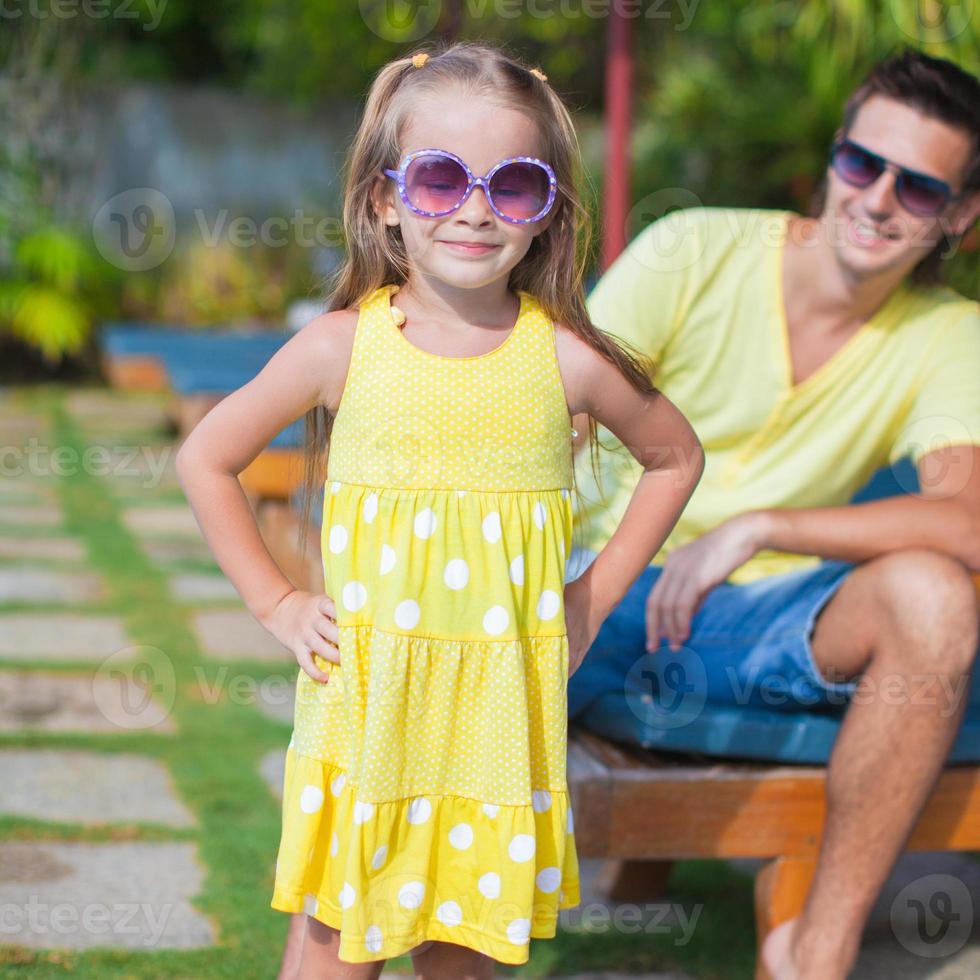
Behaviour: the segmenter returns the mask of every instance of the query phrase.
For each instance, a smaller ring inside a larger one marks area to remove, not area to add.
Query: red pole
[[[603,201],[602,242],[601,264],[604,271],[624,249],[627,239],[626,225],[630,198],[630,144],[632,73],[631,36],[632,18],[625,16],[619,3],[612,3],[610,7],[607,60],[605,78],[605,175]]]

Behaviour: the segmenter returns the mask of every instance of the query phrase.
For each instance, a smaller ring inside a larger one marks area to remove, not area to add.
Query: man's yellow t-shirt
[[[705,448],[705,471],[685,511],[654,563],[661,564],[669,551],[695,539],[735,515],[756,509],[825,507],[845,505],[879,467],[909,455],[916,463],[924,454],[947,445],[980,444],[980,306],[945,288],[922,289],[904,283],[868,321],[812,375],[792,386],[782,287],[782,253],[790,211],[698,208],[671,213],[642,232],[603,276],[589,298],[590,315],[597,327],[624,339],[653,360],[655,384],[688,418]],[[576,502],[582,545],[600,551],[619,523],[642,469],[609,430],[599,426],[601,478],[597,487],[587,446],[576,455],[576,485],[584,500]],[[763,551],[734,571],[728,581],[741,583],[818,564],[818,557]]]

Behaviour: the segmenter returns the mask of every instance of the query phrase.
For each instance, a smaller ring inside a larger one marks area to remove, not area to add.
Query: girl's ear
[[[389,226],[396,226],[400,224],[400,219],[394,204],[392,184],[389,179],[385,177],[377,176],[374,181],[371,188],[371,202],[375,213],[381,216],[385,224]]]

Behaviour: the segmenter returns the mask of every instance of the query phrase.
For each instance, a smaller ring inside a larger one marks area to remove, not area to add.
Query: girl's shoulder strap
[[[554,323],[548,312],[538,298],[526,290],[517,290],[518,294],[521,300],[521,312],[520,317],[525,333],[532,344],[542,345],[549,350],[553,348],[554,342]]]
[[[345,387],[345,393],[360,386],[362,374],[377,369],[385,335],[383,324],[387,311],[388,297],[397,287],[393,285],[383,285],[366,294],[360,301],[352,305],[358,314]]]
[[[358,305],[361,319],[367,313],[372,313],[380,308],[384,308],[386,303],[388,303],[392,294],[400,287],[395,284],[386,284],[377,288],[365,296]]]
[[[355,347],[374,346],[384,342],[386,331],[383,326],[390,317],[390,295],[400,287],[393,284],[385,284],[366,294],[356,305],[358,313],[355,341]]]

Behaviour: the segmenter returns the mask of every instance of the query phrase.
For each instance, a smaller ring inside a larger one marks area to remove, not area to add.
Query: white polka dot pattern
[[[340,664],[313,657],[330,681],[322,685],[298,671],[294,732],[287,751],[282,829],[272,906],[287,912],[304,911],[340,931],[339,957],[351,963],[389,959],[431,939],[463,944],[505,963],[526,963],[529,939],[554,936],[559,909],[579,904],[579,879],[566,778],[568,644],[564,615],[564,557],[571,544],[571,427],[555,353],[553,325],[535,299],[522,292],[518,321],[504,345],[484,356],[454,359],[430,354],[401,338],[390,307],[394,287],[383,287],[362,303],[343,399],[332,429],[322,527],[325,591],[336,600]]]

